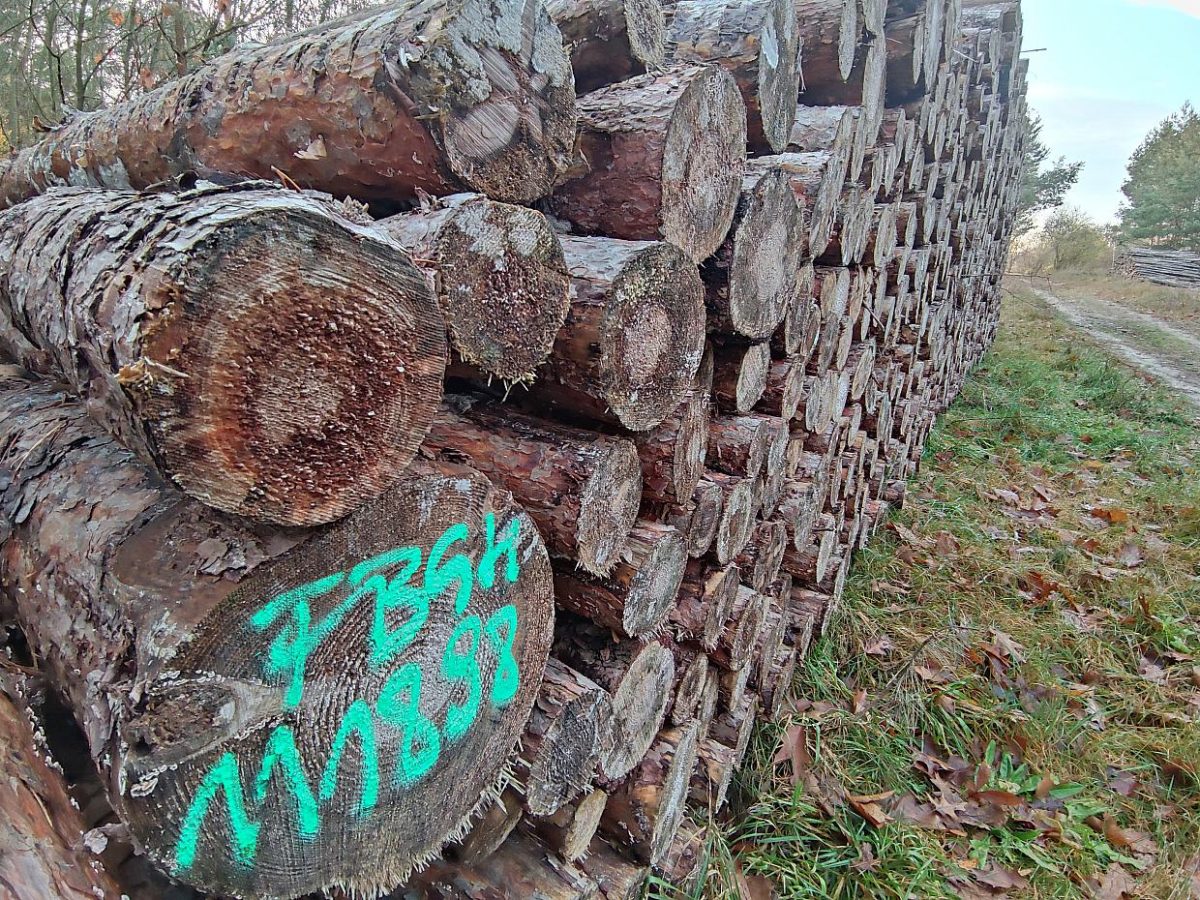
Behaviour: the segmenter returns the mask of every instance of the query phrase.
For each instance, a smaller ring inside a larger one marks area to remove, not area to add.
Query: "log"
[[[407,884],[396,896],[402,900],[428,900],[433,897],[448,900],[493,900],[504,897],[536,898],[540,900],[578,900],[595,897],[598,889],[596,882],[578,869],[558,863],[544,845],[524,829],[516,829],[497,851],[473,866],[437,861]]]
[[[769,456],[778,459],[780,446],[786,448],[788,433],[786,421],[778,417],[755,415],[742,416],[718,416],[710,422],[707,464],[710,468],[744,478],[756,478],[763,470]]]
[[[712,553],[722,566],[729,564],[744,547],[752,531],[759,504],[756,482],[752,479],[735,477],[709,471],[702,480],[715,484],[721,491],[723,498],[722,512]]]
[[[670,704],[675,671],[674,659],[670,651],[660,643],[628,641],[613,642],[608,633],[581,620],[569,620],[569,627],[560,629],[554,655],[609,691],[612,697],[614,742],[611,749],[601,753],[599,770],[604,779],[615,781],[625,776],[646,753],[663,722]]]
[[[788,542],[788,531],[783,522],[771,521],[764,521],[759,523],[742,551],[734,561],[741,571],[744,580],[754,591],[765,592],[770,584],[774,582],[779,572]]]
[[[723,496],[720,488],[712,482],[698,482],[692,501],[686,506],[677,505],[653,511],[652,516],[677,529],[684,535],[688,554],[693,559],[702,557],[710,550],[716,538],[723,508]]]
[[[695,498],[697,485],[703,470],[709,441],[709,416],[711,405],[708,393],[692,389],[673,413],[652,430],[634,435],[642,470],[643,486],[643,501],[674,506],[688,506]],[[695,523],[700,532],[693,534],[692,512],[687,512],[686,521],[678,523],[666,516],[659,517],[666,524],[674,525],[688,538],[691,553],[696,543],[703,541],[704,523]]]
[[[606,578],[591,576],[570,567],[558,567],[555,577],[555,598],[558,605],[631,638],[648,640],[662,628],[679,591],[687,561],[686,547],[683,536],[673,527],[650,521],[640,521],[631,529],[623,555]]]
[[[820,86],[849,80],[853,68],[855,51],[860,35],[857,0],[793,0],[798,32],[802,41],[802,92],[810,85]]]
[[[141,195],[74,189],[55,191],[0,214],[0,353],[30,370],[65,380],[102,424],[182,489],[218,509],[277,524],[310,525],[334,520],[385,489],[412,459],[441,397],[445,355],[443,322],[423,277],[395,246],[353,221],[326,198],[266,188],[260,183],[232,189],[204,188],[178,194]]]
[[[794,194],[803,200],[809,216],[809,246],[802,256],[815,257],[823,255],[831,238],[839,204],[840,195],[845,182],[850,161],[850,152],[844,150],[838,153],[822,151],[803,153],[786,153],[771,158],[770,164],[788,174]]]
[[[483,809],[479,818],[461,840],[447,848],[446,857],[467,866],[476,865],[495,853],[521,822],[523,809],[521,798],[517,792],[510,788]]]
[[[577,94],[583,94],[607,85],[662,68],[665,60],[666,28],[661,0],[547,0],[546,11],[558,27],[569,53]]]
[[[44,736],[30,706],[34,680],[14,668],[0,673],[0,734],[5,749],[0,758],[0,879],[5,895],[14,898],[59,898],[63,900],[94,900],[121,896],[121,892],[110,874],[85,843],[85,822],[69,794],[63,775],[44,744]]]
[[[713,395],[721,411],[734,414],[747,414],[753,409],[766,391],[771,358],[769,341],[747,346],[735,343],[717,346],[714,355],[714,372]]]
[[[707,679],[708,665],[707,655],[701,650],[690,648],[671,642],[669,644],[676,661],[676,677],[673,693],[673,699],[668,719],[672,725],[683,725],[693,720],[700,704]],[[668,643],[670,639],[663,639],[664,643]]]
[[[580,867],[599,885],[599,896],[605,900],[639,900],[648,874],[647,868],[636,864],[626,859],[600,838],[595,838],[592,843],[585,858],[580,861]]]
[[[711,814],[715,814],[724,807],[729,786],[735,773],[738,760],[736,751],[712,739],[707,739],[699,742],[696,767],[690,778],[689,791],[689,799]]]
[[[423,447],[424,453],[469,463],[512,492],[536,522],[552,554],[578,562],[586,572],[602,575],[612,570],[625,547],[640,504],[641,476],[635,447],[627,440],[554,424],[509,412],[508,408],[456,396],[452,408],[443,408],[436,416]]]
[[[588,849],[597,831],[609,797],[603,790],[593,789],[577,801],[564,806],[551,816],[530,819],[530,828],[544,844],[566,863],[577,863],[588,853]]]
[[[751,662],[752,652],[758,641],[765,623],[767,610],[770,604],[770,598],[742,584],[731,608],[729,620],[714,649],[710,654],[710,661],[727,672],[739,672]]]
[[[672,57],[677,61],[718,65],[730,72],[736,80],[747,108],[747,140],[751,151],[780,152],[785,149],[795,114],[795,99],[800,87],[799,33],[791,0],[754,0],[748,3],[737,0],[681,0],[674,4],[669,39]]]
[[[272,176],[279,170],[295,183],[341,196],[393,204],[422,190],[435,196],[472,188],[504,202],[526,203],[546,194],[569,164],[576,124],[571,70],[559,33],[540,4],[501,4],[491,0],[403,0],[266,44],[246,43],[179,79],[125,103],[92,113],[73,113],[40,142],[20,152],[0,176],[0,205],[8,206],[52,186],[66,184],[137,190],[191,176],[214,180]]]
[[[586,788],[596,771],[601,756],[610,753],[614,742],[612,699],[608,692],[580,673],[552,657],[547,664],[540,689],[532,708],[522,740],[521,752],[516,762],[516,773],[521,782],[525,807],[534,816],[551,816]]]
[[[625,241],[593,237],[563,237],[562,242],[572,286],[570,309],[554,343],[550,360],[529,389],[528,400],[540,407],[595,421],[618,424],[632,431],[646,431],[662,423],[677,408],[694,384],[705,346],[704,290],[696,266],[676,248],[664,242]]]
[[[149,858],[176,878],[202,890],[246,896],[291,896],[338,887],[363,892],[391,889],[446,842],[464,832],[475,810],[492,796],[527,719],[548,654],[554,625],[549,562],[533,521],[487,479],[462,467],[422,467],[374,501],[317,534],[275,530],[225,518],[173,492],[103,433],[61,391],[9,372],[0,381],[4,529],[0,551],[0,575],[34,652],[82,726],[113,806]],[[424,578],[423,590],[405,588],[414,577]]]
[[[458,194],[438,200],[427,200],[420,210],[380,220],[377,227],[407,250],[416,264],[426,271],[445,319],[451,346],[463,362],[507,383],[532,381],[534,370],[546,359],[568,311],[570,284],[560,242],[544,215],[528,208],[492,201],[479,194]]]
[[[745,176],[731,232],[712,258],[706,261],[701,270],[705,282],[710,330],[752,341],[768,339],[781,321],[796,291],[796,278],[807,242],[805,210],[792,190],[789,177],[785,171],[770,166],[768,158],[754,160]],[[684,0],[690,4],[704,3],[708,0]]]
[[[697,264],[718,249],[731,225],[740,190],[746,150],[745,107],[733,78],[717,67],[681,66],[659,73],[642,75],[580,97],[579,147],[584,167],[556,190],[550,202],[555,214],[573,223],[581,232],[634,240],[665,240],[678,247]]]
[[[883,37],[860,43],[855,52],[853,65],[848,78],[827,80],[810,77],[806,60],[804,86],[799,96],[800,103],[811,106],[846,106],[862,108],[858,126],[865,131],[862,139],[867,146],[874,144],[885,109],[887,68],[887,47]]]
[[[802,355],[797,354],[788,359],[772,361],[767,371],[766,384],[763,393],[755,407],[756,412],[788,422],[796,416],[805,388],[805,366]],[[807,308],[804,313],[806,317],[812,313]],[[812,336],[815,343],[816,334],[815,329]],[[802,343],[806,338],[802,335],[800,339]],[[813,309],[815,305],[805,304]]]
[[[677,602],[670,615],[671,629],[678,639],[697,643],[707,650],[714,648],[732,608],[740,582],[741,570],[734,564],[715,566],[693,559],[688,564]]]
[[[668,848],[684,815],[690,776],[696,760],[698,737],[696,724],[692,724],[662,731],[626,780],[611,794],[602,819],[601,828],[615,843],[628,849],[637,860],[652,865],[659,861]]]

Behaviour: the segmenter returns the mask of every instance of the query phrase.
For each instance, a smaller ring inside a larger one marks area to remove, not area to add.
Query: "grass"
[[[812,650],[798,678],[796,708],[780,723],[762,726],[738,786],[736,811],[712,829],[708,871],[692,897],[766,897],[768,887],[784,898],[1033,897],[1129,896],[1170,900],[1200,896],[1200,452],[1200,428],[1167,396],[1019,297],[1008,303],[997,344],[932,435],[922,475],[910,486],[909,503],[856,559],[841,619]]]

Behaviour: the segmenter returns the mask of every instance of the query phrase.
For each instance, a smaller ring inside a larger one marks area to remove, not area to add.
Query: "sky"
[[[1153,127],[1188,101],[1200,109],[1200,0],[1023,0],[1025,51],[1046,48],[1044,52],[1030,52],[1029,104],[1044,119],[1043,137],[1053,156],[1086,163],[1079,181],[1067,198],[1067,203],[1078,207],[1103,224],[1116,220],[1128,158]]]

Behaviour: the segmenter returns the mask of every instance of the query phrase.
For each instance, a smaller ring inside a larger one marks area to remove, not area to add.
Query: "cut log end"
[[[663,238],[681,248],[695,263],[705,259],[721,245],[732,223],[740,191],[746,152],[746,123],[745,106],[734,79],[722,69],[711,66],[692,79],[676,106],[667,130],[662,173]]]
[[[508,383],[528,381],[548,355],[569,308],[569,279],[561,245],[545,216],[525,207],[495,202],[479,195],[458,195],[467,199],[450,198],[447,212],[413,213],[387,219],[379,226],[419,257],[418,264],[435,264],[438,300],[446,319],[451,345],[464,362]],[[424,241],[431,229],[436,233]]]
[[[661,423],[677,406],[694,381],[703,352],[705,327],[702,283],[696,268],[680,251],[666,243],[654,243],[632,258],[612,284],[612,301],[606,311],[601,346],[601,370],[608,375],[605,397],[623,426],[634,431],[645,431]]]
[[[759,36],[760,46],[757,99],[763,139],[771,151],[780,152],[786,149],[795,118],[796,99],[800,84],[799,34],[792,0],[776,0],[771,4]]]
[[[580,515],[577,529],[578,561],[589,572],[604,573],[610,570],[627,541],[628,534],[637,517],[641,499],[641,466],[635,446],[627,441],[613,441],[610,452],[605,453],[582,490]]]
[[[122,732],[129,748],[114,769],[115,790],[124,820],[151,858],[187,883],[215,892],[243,895],[293,895],[337,887],[367,893],[392,887],[466,829],[474,810],[495,795],[507,758],[524,728],[549,651],[553,621],[549,563],[535,526],[508,496],[468,470],[458,468],[411,477],[333,529],[260,568],[196,625],[195,634],[157,673]],[[428,552],[424,592],[408,587]],[[147,551],[135,539],[122,545],[123,556]]]
[[[548,193],[571,162],[576,130],[573,75],[560,33],[541,3],[506,3],[499,0],[466,0],[447,13],[439,33],[442,44],[418,62],[421,79],[441,87],[429,95],[438,97],[436,137],[440,140],[451,169],[472,187],[498,200],[526,204]]]
[[[602,756],[599,769],[605,777],[615,780],[624,776],[640,761],[653,741],[656,732],[664,720],[670,700],[674,677],[674,660],[670,651],[659,643],[648,643],[637,653],[613,694],[614,728],[614,742],[610,752]]]

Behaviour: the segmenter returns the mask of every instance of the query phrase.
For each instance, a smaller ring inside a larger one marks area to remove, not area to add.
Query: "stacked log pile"
[[[1116,260],[1117,269],[1130,277],[1167,286],[1193,290],[1200,289],[1200,256],[1189,252],[1128,245],[1118,248]]]
[[[142,854],[180,883],[222,895],[277,897],[333,889],[401,897],[635,897],[650,870],[678,884],[693,878],[704,855],[703,822],[723,807],[757,720],[782,715],[810,642],[835,624],[853,555],[902,501],[932,425],[993,339],[1023,153],[1020,0],[407,0],[271,44],[245,48],[120,109],[77,115],[0,167],[0,356],[16,364],[0,372],[0,576],[10,617],[77,720],[109,800]]]

